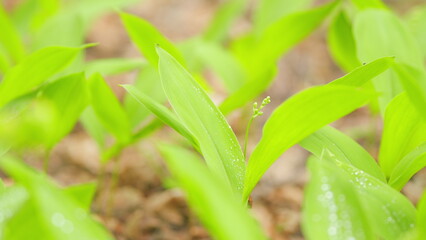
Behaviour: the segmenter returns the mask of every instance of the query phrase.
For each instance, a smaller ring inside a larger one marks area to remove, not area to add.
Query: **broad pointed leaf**
[[[145,57],[152,66],[157,67],[158,65],[158,56],[155,49],[156,45],[160,46],[171,54],[175,58],[177,59],[180,64],[185,63],[178,49],[165,37],[153,26],[145,20],[129,14],[121,13],[121,19],[129,35],[140,51]]]
[[[309,162],[311,177],[305,192],[305,196],[303,212],[303,229],[307,239],[337,239],[363,239],[367,240],[374,239],[372,228],[368,221],[367,214],[370,214],[364,211],[361,201],[355,189],[345,173],[333,163],[326,160],[311,158]]]
[[[426,167],[426,144],[422,144],[403,157],[398,163],[395,167],[390,176],[389,181],[389,185],[393,187],[398,190],[401,190],[404,186],[410,179],[413,176],[419,171],[425,167]]]
[[[129,94],[135,98],[138,102],[146,107],[153,113],[162,121],[166,124],[171,127],[183,136],[192,143],[194,147],[199,146],[194,137],[179,120],[169,109],[164,106],[160,104],[131,85],[124,85],[124,87]]]
[[[254,150],[249,160],[245,181],[244,192],[244,198],[247,199],[251,191],[266,171],[285,151],[322,127],[346,115],[367,103],[374,95],[370,92],[360,90],[356,88],[343,86],[332,86],[326,85],[307,89],[293,96],[278,107],[272,114],[264,126],[262,138]]]
[[[386,177],[390,177],[399,161],[400,162],[402,158],[426,140],[426,119],[425,121],[414,106],[413,106],[406,93],[402,93],[390,102],[386,110],[384,120],[384,126],[379,155],[379,162],[383,172],[385,173]]]
[[[48,47],[35,52],[21,62],[9,71],[7,73],[0,84],[0,107],[4,106],[8,102],[31,91],[36,87],[50,78],[68,65],[78,54],[83,48],[55,47]]]
[[[169,54],[164,50],[158,47],[160,76],[166,94],[172,106],[183,125],[191,132],[198,142],[202,153],[208,165],[217,176],[223,177],[237,194],[241,194],[243,186],[245,167],[245,161],[240,147],[236,137],[225,118],[212,101],[200,86],[186,70]]]
[[[97,116],[99,120],[108,131],[113,134],[117,141],[122,144],[126,144],[130,141],[131,133],[131,129],[129,121],[126,113],[115,95],[100,74],[94,74],[89,80],[89,90],[91,98],[91,102],[93,109]]]
[[[330,155],[341,161],[351,165],[371,175],[384,182],[386,182],[384,175],[373,157],[363,148],[359,144],[343,133],[329,126],[327,126],[322,128],[300,142],[301,146],[309,151],[319,158],[326,152]]]

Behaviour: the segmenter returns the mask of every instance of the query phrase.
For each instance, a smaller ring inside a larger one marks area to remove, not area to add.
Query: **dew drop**
[[[64,216],[60,213],[56,213],[52,215],[51,220],[51,221],[54,226],[61,227],[64,225],[66,220],[65,220]]]

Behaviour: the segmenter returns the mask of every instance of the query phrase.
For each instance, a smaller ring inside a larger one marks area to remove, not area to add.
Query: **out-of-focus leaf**
[[[0,108],[8,102],[31,91],[40,84],[46,81],[61,70],[65,68],[78,54],[84,47],[75,48],[65,47],[48,47],[35,52],[13,68],[7,73],[0,84]]]
[[[410,179],[415,174],[423,168],[426,167],[426,144],[422,144],[406,155],[401,159],[395,167],[390,176],[389,181],[389,185],[397,190],[401,190],[404,186]]]
[[[98,118],[95,113],[92,106],[88,106],[83,112],[80,119],[85,129],[96,142],[101,149],[104,149],[106,146],[106,138],[108,134],[108,132]]]
[[[72,1],[67,1],[63,2],[63,6],[59,12],[53,17],[48,20],[36,34],[36,42],[35,47],[36,49],[47,46],[60,44],[67,46],[77,46],[81,44],[84,39],[87,32],[90,28],[90,25],[94,19],[107,12],[122,8],[138,1],[139,0],[105,0],[101,1],[95,0],[76,0]]]
[[[96,187],[97,187],[96,183],[86,183],[84,184],[80,184],[71,186],[64,189],[64,192],[68,194],[80,203],[82,208],[83,208],[87,211],[90,211],[90,207],[93,199],[96,192]]]
[[[48,20],[35,34],[32,41],[31,46],[33,50],[37,50],[45,47],[61,45],[59,46],[77,47],[83,44],[85,35],[84,24],[80,15],[58,14]]]
[[[190,205],[213,237],[216,239],[230,240],[239,239],[254,239],[252,240],[266,239],[258,223],[248,214],[247,210],[239,201],[226,185],[225,179],[221,178],[214,174],[202,164],[199,158],[195,155],[179,147],[168,145],[161,145],[160,149],[169,168],[177,180],[180,187],[185,191]]]
[[[373,62],[358,67],[354,69],[349,73],[342,77],[330,82],[330,85],[336,84],[337,85],[356,86],[361,87],[370,80],[379,75],[391,67],[394,63],[394,57],[385,57],[373,61]]]
[[[169,109],[162,105],[143,93],[131,85],[125,85],[123,86],[129,94],[135,98],[138,102],[146,107],[153,113],[161,120],[166,124],[171,127],[191,142],[192,145],[196,147],[198,146],[198,144],[192,133],[188,131],[184,125],[180,121]]]
[[[2,216],[2,220],[0,223],[0,239],[3,239],[3,235],[4,227],[5,223],[16,214],[23,205],[28,198],[28,194],[24,188],[20,186],[15,185],[15,186],[5,188],[4,186],[0,186],[0,215]]]
[[[210,68],[222,79],[227,90],[232,93],[239,89],[247,80],[247,77],[243,68],[236,58],[224,49],[219,45],[214,43],[203,42],[199,44],[198,53],[199,51],[199,59],[205,64],[207,68]]]
[[[386,9],[386,5],[380,0],[352,0],[353,3],[358,9],[363,10],[371,8]]]
[[[121,13],[121,19],[130,37],[147,60],[152,66],[157,67],[158,65],[158,56],[156,52],[156,45],[158,45],[162,48],[169,52],[173,57],[177,59],[180,64],[184,65],[184,61],[178,49],[166,38],[153,26],[145,20],[135,16],[125,13]]]
[[[99,120],[108,131],[114,135],[118,142],[125,145],[130,141],[131,135],[132,130],[126,113],[115,95],[100,74],[94,74],[89,80],[89,90],[91,98],[91,102],[93,109],[97,116]]]
[[[426,224],[426,191],[424,191],[422,196],[417,206],[418,210],[417,217],[417,224],[418,240],[426,238],[426,228],[424,227]]]
[[[54,130],[52,126],[57,122],[58,116],[57,110],[50,101],[42,99],[37,99],[34,94],[29,94],[29,96],[24,96],[12,101],[3,108],[0,114],[0,145],[10,148],[19,149],[23,148],[25,149],[36,146],[47,145],[51,142],[51,135]]]
[[[203,35],[203,39],[208,41],[219,42],[225,39],[230,27],[237,17],[239,17],[243,12],[247,3],[247,0],[231,0],[223,3],[215,14],[213,19]]]
[[[62,78],[46,86],[43,90],[43,98],[49,101],[57,112],[57,118],[51,129],[49,141],[46,145],[50,148],[57,143],[70,132],[79,118],[81,113],[88,104],[88,98],[86,90],[86,81],[84,73],[77,73]]]
[[[229,96],[221,103],[219,107],[222,113],[226,115],[250,101],[255,98],[267,89],[277,72],[277,67],[274,66],[267,71],[263,72],[263,75],[259,75],[255,80],[252,75],[247,75],[251,78],[240,88]]]
[[[249,160],[246,175],[244,189],[244,199],[248,198],[252,190],[262,176],[278,157],[284,153],[289,148],[324,126],[346,115],[367,103],[374,95],[368,91],[346,86],[338,86],[326,85],[310,88],[302,91],[288,99],[277,108],[265,124],[263,130],[263,136],[254,150]]]
[[[8,56],[7,55],[6,50],[5,52],[4,48],[0,47],[0,80],[2,76],[8,69],[9,69],[12,63],[10,61]]]
[[[4,239],[24,240],[33,239],[55,240],[60,239],[66,240],[85,239],[91,239],[108,240],[113,239],[99,224],[92,220],[89,214],[85,209],[81,207],[81,203],[59,188],[43,175],[37,173],[20,163],[16,159],[6,158],[0,160],[0,167],[17,182],[23,185],[29,194],[29,198],[24,207],[9,221],[4,229]]]
[[[80,15],[83,17],[83,21],[86,29],[89,27],[88,24],[95,19],[101,15],[105,13],[109,12],[138,3],[141,0],[105,0],[101,1],[95,0],[76,0],[72,1],[68,1],[65,6],[64,4],[63,11],[67,14]]]
[[[386,179],[380,169],[373,157],[363,148],[359,144],[343,133],[331,127],[327,126],[320,129],[300,142],[300,145],[315,155],[316,157],[321,158],[325,154],[324,151],[328,154],[343,162],[350,164],[386,183]]]
[[[426,6],[421,6],[419,7],[414,7],[412,11],[409,13],[407,21],[408,26],[411,31],[415,37],[423,53],[423,57],[426,58],[426,30],[425,32],[426,26]]]
[[[342,10],[333,20],[328,29],[328,46],[331,54],[335,62],[344,70],[348,72],[361,65],[360,61],[358,59],[356,51],[356,46],[354,38],[352,31],[352,26],[347,17]]]
[[[362,11],[355,16],[354,30],[353,28],[358,57],[361,62],[370,62],[381,57],[385,57],[394,56],[398,62],[401,62],[420,69],[423,67],[423,60],[416,41],[412,35],[407,29],[405,25],[390,11],[379,9],[370,9]],[[387,104],[398,94],[403,90],[397,75],[392,70],[387,72],[373,80],[374,85],[377,91],[383,93],[379,98],[381,112],[383,113]]]
[[[33,15],[31,20],[30,27],[32,30],[36,30],[45,23],[47,19],[48,19],[57,12],[60,6],[60,1],[58,0],[38,0],[35,4],[38,8],[34,15]]]
[[[426,140],[426,120],[424,120],[420,114],[410,101],[406,93],[402,93],[390,102],[386,110],[384,120],[384,126],[379,156],[379,162],[383,172],[385,173],[386,177],[389,177],[395,169],[395,167],[402,158]]]
[[[337,1],[332,3],[310,10],[287,15],[269,26],[264,32],[259,39],[250,36],[241,40],[234,45],[234,51],[237,57],[241,62],[246,70],[246,75],[250,77],[246,84],[229,96],[220,106],[221,111],[226,115],[237,108],[242,106],[266,90],[272,81],[273,77],[276,73],[276,61],[293,46],[302,40],[321,24],[324,19],[335,8]]]
[[[12,10],[11,17],[15,25],[19,28],[20,32],[25,33],[32,33],[38,31],[43,24],[56,14],[59,9],[60,5],[60,0],[27,0],[21,2]]]
[[[240,60],[245,61],[247,69],[260,71],[259,63],[262,63],[262,67],[268,64],[275,64],[279,57],[288,50],[307,36],[321,24],[325,17],[327,17],[337,4],[337,1],[309,10],[295,13],[285,16],[268,27],[261,36],[259,40],[255,40],[254,45],[249,46],[254,49],[244,54],[250,58]]]
[[[148,65],[141,70],[133,85],[140,91],[148,95],[156,101],[162,103],[166,101],[167,99],[164,92],[158,72],[156,67]],[[126,95],[124,101],[124,107],[127,114],[132,127],[133,128],[137,127],[139,124],[149,116],[151,112],[139,103],[136,99],[129,95]]]
[[[364,211],[361,201],[351,182],[342,170],[338,168],[335,164],[325,160],[315,159],[309,159],[309,166],[311,177],[306,190],[303,212],[303,228],[305,236],[309,239],[365,239],[367,240],[374,239],[374,235],[371,226],[366,215],[370,213]]]
[[[412,103],[417,109],[426,121],[426,70],[423,68],[416,68],[406,64],[400,63],[396,63],[393,67],[398,76]]]
[[[0,38],[0,45],[8,54],[15,64],[16,63],[20,62],[23,57],[24,57],[25,53],[24,45],[23,44],[17,31],[10,20],[2,4],[0,4],[0,27],[2,34]]]
[[[362,202],[370,224],[375,234],[380,239],[398,240],[414,229],[416,220],[416,210],[413,205],[404,195],[392,188],[387,184],[372,176],[352,166],[335,159],[337,166],[346,172],[345,175],[350,177],[353,184]]]
[[[104,76],[113,75],[119,74],[137,69],[139,69],[147,63],[141,59],[132,59],[118,58],[114,59],[110,58],[112,59],[107,59],[97,60],[90,62],[86,65],[86,73],[89,75],[93,74],[97,72]]]
[[[301,0],[297,1],[289,0],[261,0],[257,9],[255,13],[255,32],[260,35],[262,31],[275,22],[285,16],[292,13],[306,9],[314,0]]]
[[[158,47],[157,51],[160,59],[159,64],[159,71],[164,90],[172,106],[182,123],[193,135],[199,144],[202,153],[208,165],[217,176],[224,178],[229,185],[237,195],[241,194],[243,187],[245,168],[245,160],[236,137],[223,115],[216,107],[212,101],[200,86],[186,70],[169,54],[164,50]]]
[[[132,143],[136,142],[152,133],[156,130],[163,126],[163,122],[162,121],[158,119],[155,119],[153,120],[140,129],[140,130],[133,134],[132,139]]]

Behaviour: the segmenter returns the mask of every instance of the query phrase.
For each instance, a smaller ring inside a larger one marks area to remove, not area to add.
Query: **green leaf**
[[[406,91],[408,96],[413,104],[426,120],[426,70],[423,68],[416,68],[406,64],[398,63],[393,66],[393,68],[398,75],[401,82],[403,86]]]
[[[261,34],[263,30],[286,15],[300,11],[305,9],[312,4],[313,0],[301,0],[297,1],[289,0],[261,0],[256,10],[255,15],[255,31],[257,34]]]
[[[266,90],[272,81],[274,76],[277,72],[276,63],[280,57],[284,54],[291,48],[306,37],[321,24],[325,17],[329,15],[331,11],[335,8],[337,1],[318,8],[306,11],[290,14],[271,24],[257,40],[252,36],[245,38],[234,44],[234,52],[243,65],[246,70],[246,75],[250,77],[246,83],[238,90],[232,94],[221,104],[220,108],[223,113],[227,114],[250,101]]]
[[[263,136],[254,150],[250,158],[247,169],[244,188],[244,199],[248,198],[250,193],[267,169],[272,165],[274,161],[288,149],[319,129],[328,124],[346,115],[365,104],[375,95],[370,92],[351,87],[343,86],[333,86],[326,85],[310,88],[302,91],[288,99],[277,108],[265,124],[263,130]]]
[[[343,10],[335,16],[333,20],[328,29],[328,47],[332,56],[334,60],[339,66],[339,67],[348,72],[361,65],[361,63],[358,59],[356,50],[356,46],[354,38],[352,31],[352,26]]]
[[[376,235],[381,239],[398,240],[405,235],[414,229],[416,220],[416,210],[411,202],[403,195],[385,183],[374,177],[352,166],[339,161],[336,159],[336,165],[346,172],[346,175],[351,177],[351,181],[356,189],[359,197],[363,203],[364,211],[369,219],[369,223]]]
[[[352,0],[353,3],[358,9],[363,10],[371,8],[386,9],[386,5],[380,0]]]
[[[171,54],[175,58],[177,59],[180,64],[184,64],[184,60],[181,55],[178,49],[167,39],[153,26],[148,22],[142,19],[132,15],[124,13],[120,13],[121,19],[130,37],[147,60],[152,66],[157,67],[158,65],[158,56],[155,49],[156,45],[160,46]]]
[[[51,144],[53,136],[55,134],[55,127],[60,117],[57,110],[52,102],[46,99],[36,98],[36,94],[40,94],[38,92],[34,92],[12,101],[3,108],[0,113],[0,144],[4,147],[11,147],[15,149],[23,148],[25,149],[36,146],[38,147],[42,146],[45,147]]]
[[[35,52],[28,57],[9,71],[7,72],[0,85],[0,107],[4,106],[8,102],[31,91],[39,85],[44,82],[63,69],[74,59],[83,48],[83,47],[76,48],[62,47],[48,47]]]
[[[390,176],[389,181],[389,185],[397,190],[401,190],[404,186],[410,179],[415,174],[426,166],[426,144],[424,143],[413,150],[402,158],[395,167]]]
[[[135,81],[134,86],[140,91],[149,96],[157,102],[164,103],[167,99],[164,92],[161,82],[159,74],[157,70],[157,66],[151,66],[149,65],[141,70]],[[148,109],[143,106],[134,98],[127,93],[124,100],[124,107],[127,114],[129,118],[132,128],[139,127],[140,123],[148,117],[151,113]]]
[[[363,207],[358,195],[345,173],[334,164],[328,161],[320,159],[310,159],[308,165],[311,174],[311,178],[305,191],[305,198],[303,210],[303,231],[307,239],[366,239],[366,240],[375,239],[367,217],[368,212],[363,211]]]
[[[56,14],[60,6],[60,1],[58,0],[39,0],[34,4],[37,6],[37,10],[33,16],[32,15],[30,26],[31,30],[38,30],[46,21],[47,20],[55,14]]]
[[[131,85],[123,85],[127,92],[132,96],[141,104],[142,104],[158,117],[162,121],[169,126],[186,138],[194,147],[198,147],[198,144],[192,133],[188,131],[184,125],[180,121],[169,109],[164,106],[160,104]]]
[[[15,185],[16,186],[6,187],[2,186],[0,190],[0,215],[2,216],[2,220],[0,223],[0,238],[3,239],[3,233],[6,222],[16,214],[19,210],[25,203],[28,198],[28,194],[25,189],[21,186]]]
[[[131,135],[132,130],[126,113],[115,95],[100,74],[94,74],[89,80],[89,90],[91,98],[91,103],[94,111],[99,120],[102,124],[110,133],[114,135],[118,142],[125,145],[130,141]]]
[[[29,195],[29,199],[21,210],[11,220],[7,222],[4,238],[17,240],[38,239],[53,240],[62,239],[64,240],[89,239],[109,240],[113,238],[99,224],[92,220],[89,214],[85,209],[81,207],[81,203],[58,187],[43,175],[33,171],[15,159],[9,158],[4,158],[0,160],[0,167],[15,180],[25,187]]]
[[[7,55],[6,51],[0,47],[0,76],[4,75],[4,74],[10,67],[12,63],[10,61],[8,56]]]
[[[426,191],[424,191],[420,200],[417,206],[418,210],[417,217],[417,230],[419,235],[418,236],[418,240],[423,239],[426,237],[426,228],[424,227],[426,224]]]
[[[244,11],[247,4],[247,0],[230,0],[232,1],[227,1],[223,3],[215,14],[210,24],[204,33],[203,38],[208,41],[217,42],[223,41],[226,37],[226,35],[236,18],[240,16]]]
[[[240,63],[237,59],[222,47],[218,44],[205,42],[201,42],[198,46],[199,60],[208,68],[209,68],[220,77],[224,84],[227,90],[232,93],[239,89],[246,82],[247,78],[245,71]]]
[[[21,2],[12,10],[11,14],[12,19],[15,25],[19,28],[20,32],[27,33],[33,33],[39,30],[42,25],[56,14],[60,6],[60,0],[27,0]]]
[[[245,105],[248,102],[252,100],[265,91],[273,80],[277,72],[277,67],[274,66],[267,71],[263,72],[263,75],[259,75],[257,79],[253,79],[253,75],[249,75],[249,81],[242,85],[238,90],[234,92],[229,96],[221,103],[219,107],[222,113],[226,115],[238,108]]]
[[[116,58],[112,58],[108,59],[105,59],[92,61],[86,64],[86,72],[89,76],[97,72],[104,76],[114,75],[119,74],[137,69],[139,69],[147,64],[141,59],[136,59]]]
[[[193,135],[199,143],[200,149],[208,165],[216,175],[228,180],[226,182],[231,186],[235,193],[240,194],[243,188],[244,175],[245,171],[245,160],[235,135],[224,117],[201,87],[185,69],[169,54],[165,50],[158,48],[159,60],[159,71],[164,90],[173,108],[180,120]]]
[[[385,173],[386,177],[389,177],[395,169],[395,167],[402,158],[426,140],[426,122],[412,104],[406,94],[402,93],[390,102],[386,110],[384,120],[384,125],[379,155],[379,162],[383,172]]]
[[[80,184],[71,186],[64,189],[64,192],[75,198],[81,205],[81,207],[85,209],[87,211],[89,211],[94,197],[96,192],[97,184],[95,183],[83,183],[85,184]]]
[[[424,59],[425,57],[426,59],[426,30],[425,32],[426,26],[426,5],[422,5],[422,6],[412,8],[412,9],[408,16],[407,17],[407,24],[409,28],[413,34],[419,44],[418,44],[422,51]]]
[[[4,49],[8,54],[11,59],[15,63],[19,63],[25,55],[25,51],[24,46],[18,33],[13,24],[10,20],[2,4],[0,4],[0,28],[2,32],[2,36],[0,39],[0,47]]]
[[[94,111],[92,106],[88,106],[82,113],[80,119],[85,129],[96,142],[101,149],[104,149],[106,146],[106,138],[108,134],[108,132],[98,118],[95,112]]]
[[[42,94],[43,99],[49,100],[56,111],[57,117],[54,124],[51,126],[49,142],[47,144],[49,149],[50,148],[57,143],[70,132],[78,120],[82,112],[88,103],[88,98],[86,90],[86,80],[83,73],[77,73],[62,78],[51,83],[44,88]]]
[[[246,66],[250,70],[252,66],[254,69],[259,70],[259,63],[262,63],[262,67],[268,64],[275,64],[281,55],[286,52],[292,47],[309,35],[314,30],[315,30],[337,5],[337,1],[335,1],[320,7],[305,11],[294,13],[283,17],[269,26],[260,37],[260,39],[254,42],[252,51],[245,55],[253,55],[247,59],[249,61]]]
[[[381,74],[388,69],[394,64],[394,57],[383,57],[385,58],[380,58],[369,63],[358,67],[354,69],[349,73],[342,77],[330,82],[330,85],[336,84],[337,85],[344,85],[349,86],[360,87],[367,83],[368,81]]]
[[[95,0],[76,0],[72,1],[63,2],[63,6],[59,12],[53,17],[48,20],[36,34],[36,43],[34,44],[36,49],[41,47],[55,45],[59,44],[69,46],[75,46],[79,45],[83,42],[92,22],[101,15],[121,8],[137,2],[139,0],[105,0],[101,1]]]
[[[361,62],[370,62],[378,58],[383,57],[395,56],[396,60],[403,63],[408,64],[419,69],[423,67],[423,60],[420,51],[414,38],[403,23],[390,11],[377,9],[370,9],[362,11],[355,16],[354,30],[353,28],[358,57]],[[389,71],[373,80],[374,85],[377,91],[382,93],[379,99],[381,112],[383,113],[387,104],[398,94],[403,90],[397,76],[393,71]]]
[[[59,13],[54,16],[46,21],[42,26],[34,35],[34,39],[31,43],[31,47],[34,51],[45,47],[61,45],[60,46],[74,47],[78,47],[84,43],[85,33],[83,20],[81,15],[65,14]],[[83,69],[78,69],[76,70],[80,71]]]
[[[327,126],[320,129],[300,142],[301,146],[309,151],[319,158],[326,154],[330,155],[343,162],[351,165],[371,175],[384,182],[386,182],[386,180],[375,160],[369,153],[356,142],[346,135],[336,129],[329,126]]]
[[[213,238],[227,240],[241,239],[250,240],[266,239],[260,227],[248,213],[247,209],[244,207],[226,185],[225,179],[221,178],[214,174],[202,164],[200,160],[197,156],[186,150],[172,145],[160,145],[160,149],[169,168],[177,180],[179,185],[185,192],[189,203]]]

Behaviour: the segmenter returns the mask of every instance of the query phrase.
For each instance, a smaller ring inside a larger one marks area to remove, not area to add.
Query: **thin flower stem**
[[[248,157],[247,156],[247,149],[249,134],[250,128],[253,121],[255,117],[256,116],[252,116],[248,122],[246,129],[244,144],[244,158]]]

